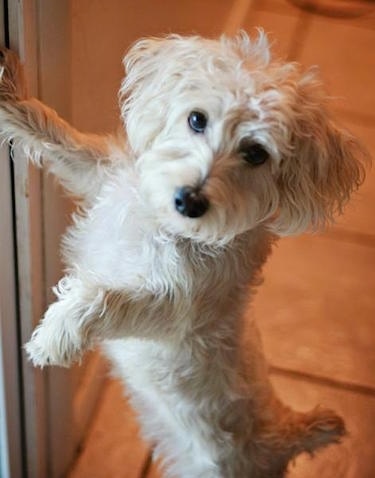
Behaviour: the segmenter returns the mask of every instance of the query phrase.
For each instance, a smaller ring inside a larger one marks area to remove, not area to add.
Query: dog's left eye
[[[189,114],[188,119],[188,123],[191,129],[196,132],[199,133],[203,133],[207,125],[208,120],[206,115],[203,113],[199,111],[193,111]]]
[[[247,139],[243,139],[240,143],[239,147],[238,152],[243,159],[248,163],[253,166],[258,166],[266,162],[269,157],[269,154],[261,144],[252,142]]]

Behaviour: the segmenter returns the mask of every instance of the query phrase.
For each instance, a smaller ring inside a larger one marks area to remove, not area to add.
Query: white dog
[[[259,283],[261,269],[276,237],[318,228],[333,219],[363,180],[364,171],[353,139],[334,125],[327,112],[321,86],[313,71],[304,72],[294,63],[271,62],[266,36],[261,33],[253,42],[245,34],[217,41],[193,37],[172,36],[161,39],[143,39],[134,45],[125,58],[126,76],[121,87],[121,113],[127,140],[81,134],[36,99],[23,99],[17,92],[19,66],[14,55],[3,49],[0,91],[0,127],[2,137],[22,146],[33,162],[46,165],[72,195],[80,198],[81,209],[62,242],[67,274],[54,289],[58,300],[50,306],[25,349],[35,365],[69,365],[97,343],[101,341],[118,374],[125,382],[139,416],[144,434],[155,447],[155,456],[162,458],[166,476],[193,478],[279,478],[285,475],[289,461],[302,451],[309,452],[340,439],[346,430],[342,419],[329,410],[316,409],[307,414],[296,413],[280,403],[271,388],[255,324],[244,337],[244,316],[254,287]]]

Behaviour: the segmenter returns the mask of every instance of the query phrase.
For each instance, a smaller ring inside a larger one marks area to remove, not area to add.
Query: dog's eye
[[[207,125],[207,120],[208,122],[207,116],[203,113],[199,111],[193,111],[189,114],[188,119],[188,123],[191,129],[196,132],[199,133],[203,133]]]
[[[269,158],[269,154],[262,145],[252,142],[248,138],[241,140],[239,147],[238,152],[243,159],[248,163],[253,166],[258,166],[264,163]]]

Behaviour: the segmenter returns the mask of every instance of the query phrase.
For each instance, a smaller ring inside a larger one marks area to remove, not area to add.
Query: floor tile
[[[81,452],[67,478],[140,478],[142,469],[148,454],[148,448],[139,437],[138,425],[134,414],[123,395],[122,387],[118,382],[109,381],[104,390],[97,414],[91,425]]]
[[[280,57],[286,59],[289,55],[291,44],[295,36],[296,29],[298,24],[298,16],[294,15],[288,10],[281,13],[277,10],[275,11],[269,10],[251,9],[244,23],[243,28],[250,33],[254,32],[256,27],[261,27],[267,34],[274,53],[276,57]]]
[[[298,16],[302,10],[295,5],[293,1],[285,0],[254,0],[253,5],[255,9],[260,10],[277,13],[278,14],[291,15]]]
[[[375,248],[327,239],[316,236],[304,236],[296,238],[284,238],[278,243],[264,270],[265,281],[260,287],[250,313],[254,313],[261,331],[266,355],[272,365],[375,388],[375,305],[374,301],[375,281]]]
[[[340,445],[333,445],[317,452],[313,458],[306,454],[297,458],[295,465],[290,467],[289,478],[373,478],[375,474],[375,396],[371,397],[348,391],[339,391],[332,388],[298,380],[272,375],[272,382],[282,401],[299,411],[307,411],[319,404],[324,407],[331,408],[344,418],[349,434],[345,437]]]
[[[375,471],[374,449],[375,429],[373,425],[375,421],[375,396],[366,396],[350,391],[337,390],[333,388],[277,375],[271,373],[271,379],[278,395],[288,405],[299,411],[307,411],[318,405],[333,409],[344,418],[349,433],[340,445],[334,445],[320,451],[313,457],[302,455],[290,466],[289,478],[373,478]],[[152,464],[145,478],[163,478],[160,470],[156,464]]]
[[[353,25],[363,28],[375,29],[375,9],[372,0],[340,0],[338,3],[337,0],[314,0],[314,2],[304,2],[307,3],[315,3],[317,7],[313,13],[319,16],[328,19],[330,22],[335,23],[348,22]],[[289,0],[292,2],[296,2],[303,3],[305,0]],[[310,9],[305,9],[305,11],[312,11],[311,7]]]
[[[313,15],[319,18],[324,18],[333,23],[349,22],[351,25],[355,25],[364,28],[375,29],[375,6],[371,5],[371,1],[361,0],[335,0],[254,0],[254,4],[256,8],[281,13],[292,13],[296,15],[300,13],[307,15]]]
[[[335,107],[347,111],[356,112],[375,118],[375,90],[373,86],[375,75],[375,56],[373,52],[373,46],[375,42],[375,31],[367,28],[361,28],[348,20],[336,22],[323,17],[313,16],[299,59],[305,66],[318,65],[322,73],[323,78],[327,85],[328,93],[335,98]]]

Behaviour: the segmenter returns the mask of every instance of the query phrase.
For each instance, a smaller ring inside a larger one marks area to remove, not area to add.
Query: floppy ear
[[[119,94],[122,121],[126,130],[130,146],[136,153],[140,153],[148,142],[150,138],[154,137],[157,133],[156,129],[158,126],[157,122],[151,120],[157,115],[158,111],[152,111],[152,108],[159,108],[160,106],[154,99],[156,95],[161,96],[160,92],[161,88],[161,81],[157,81],[158,74],[164,62],[160,58],[167,43],[165,39],[154,38],[140,39],[133,45],[125,56],[123,60],[126,75],[122,82]]]
[[[277,178],[280,200],[279,214],[270,227],[276,234],[283,235],[295,234],[308,230],[315,230],[333,221],[335,216],[341,214],[352,193],[358,189],[364,179],[365,173],[364,164],[368,158],[367,154],[350,134],[338,128],[328,115],[325,104],[325,99],[320,83],[311,71],[302,76],[295,86],[291,110],[291,127],[292,149],[290,154],[282,159]]]
[[[135,43],[133,45],[126,54],[123,60],[126,75],[122,83],[120,91],[120,98],[125,100],[137,87],[150,77],[154,75],[156,70],[159,66],[157,58],[166,39],[160,38],[155,38],[151,37],[139,40]]]

